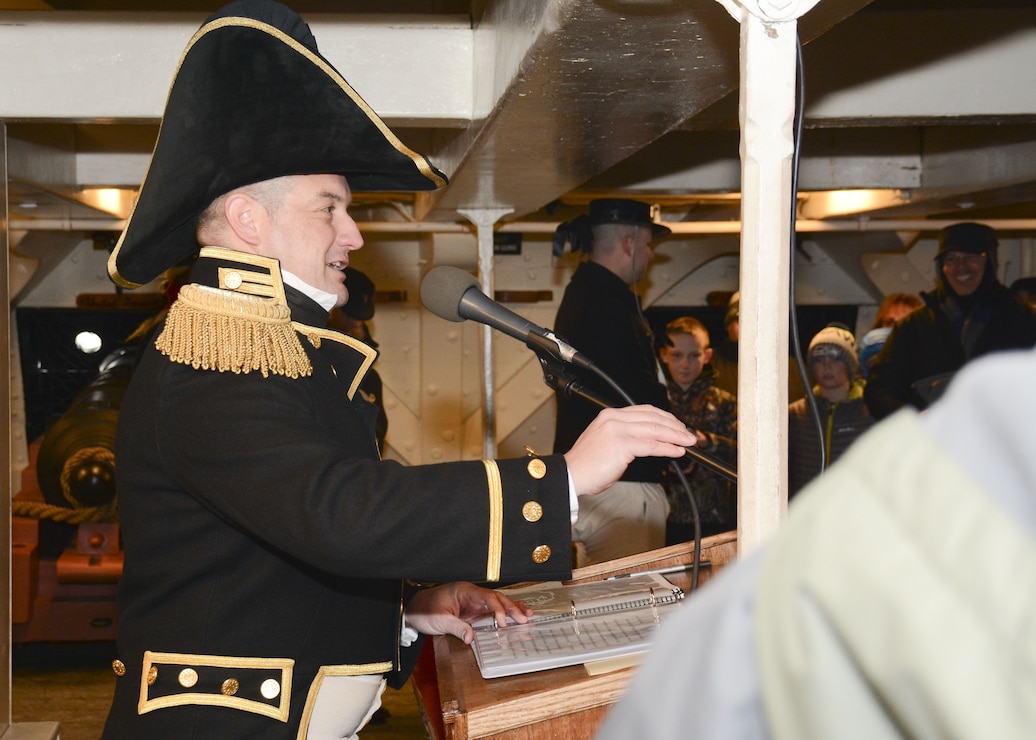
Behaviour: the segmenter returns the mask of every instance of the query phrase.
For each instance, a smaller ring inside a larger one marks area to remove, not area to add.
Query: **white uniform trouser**
[[[325,676],[322,681],[310,716],[306,740],[356,740],[359,732],[381,705],[381,697],[386,684],[385,678],[381,674],[354,676]]]
[[[577,567],[664,547],[665,541],[665,526],[669,507],[662,484],[620,481],[597,495],[579,497],[579,516],[573,528],[573,539],[584,543],[587,562],[578,562]]]

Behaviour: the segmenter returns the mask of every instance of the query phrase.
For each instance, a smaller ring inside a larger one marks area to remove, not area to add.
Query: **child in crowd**
[[[893,327],[897,321],[924,303],[916,294],[894,293],[885,297],[880,305],[871,328],[860,340],[859,347],[860,370],[863,378],[867,379],[870,362],[880,351]]]
[[[716,386],[714,372],[709,363],[713,353],[708,332],[704,325],[695,318],[684,316],[671,321],[666,328],[668,344],[661,349],[660,358],[666,369],[670,409],[699,438],[696,448],[729,464],[736,463],[736,401],[734,396]],[[736,529],[736,494],[733,483],[696,460],[685,469],[699,513],[703,536]],[[674,480],[666,485],[671,510],[667,521],[666,545],[694,539],[692,511],[683,486]]]
[[[863,400],[864,381],[856,377],[859,369],[859,363],[855,339],[850,330],[839,324],[830,324],[815,335],[808,348],[807,360],[815,385],[813,391],[820,417],[820,425],[823,430],[823,455],[828,465],[838,458],[873,422]],[[817,436],[816,424],[809,409],[808,399],[804,396],[789,405],[789,497],[793,496],[821,471],[821,448]]]

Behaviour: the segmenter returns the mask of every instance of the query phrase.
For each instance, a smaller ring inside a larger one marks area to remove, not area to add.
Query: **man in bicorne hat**
[[[656,357],[653,339],[633,286],[643,280],[653,256],[651,242],[670,233],[668,228],[652,221],[649,204],[627,199],[598,199],[590,202],[589,213],[559,226],[555,239],[555,251],[567,241],[574,251],[585,251],[590,257],[578,266],[567,286],[556,316],[554,330],[619,385],[637,403],[669,409],[666,387]],[[599,562],[664,546],[668,503],[661,483],[666,464],[665,460],[641,459],[630,465],[620,482],[592,500],[580,501],[580,514],[572,532],[582,547],[579,564]],[[580,397],[558,392],[554,452],[567,452],[599,412],[601,407]],[[626,404],[606,382],[590,373],[581,373],[579,379],[587,389],[618,407]]]
[[[434,190],[447,179],[422,156],[406,148],[321,55],[303,19],[277,2],[238,0],[212,16],[189,42],[170,92],[158,142],[133,213],[109,262],[110,275],[120,286],[138,287],[200,249],[190,282],[182,288],[154,342],[145,348],[121,407],[116,443],[117,483],[126,562],[119,593],[117,681],[105,739],[353,738],[378,705],[387,679],[401,684],[416,658],[420,633],[472,638],[470,620],[483,613],[524,622],[527,611],[493,591],[462,582],[421,589],[417,582],[544,580],[570,577],[570,530],[576,497],[606,488],[636,455],[681,455],[694,438],[672,417],[643,406],[601,419],[566,455],[407,467],[379,459],[374,437],[374,407],[355,392],[377,352],[358,340],[326,328],[329,311],[349,298],[343,271],[363,240],[347,211],[353,190]]]

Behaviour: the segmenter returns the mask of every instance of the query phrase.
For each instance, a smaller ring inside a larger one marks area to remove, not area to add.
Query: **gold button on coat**
[[[243,284],[243,278],[240,273],[233,271],[225,273],[224,281],[226,288],[233,290],[237,289]]]
[[[531,522],[537,522],[543,517],[543,508],[537,501],[528,501],[523,505],[522,514],[526,521]]]
[[[181,686],[185,688],[191,688],[197,684],[198,680],[198,674],[194,669],[186,668],[179,672],[178,681]]]
[[[158,670],[156,666],[151,666],[148,671],[146,679],[147,685],[151,686],[154,685],[157,680],[158,674]]]
[[[546,466],[542,459],[539,458],[535,458],[530,460],[527,466],[527,470],[531,477],[538,480],[543,478],[546,473]]]
[[[547,545],[540,545],[533,550],[532,559],[535,563],[540,564],[545,563],[550,558],[552,553],[551,548]]]
[[[228,678],[221,684],[221,693],[225,696],[233,696],[239,691],[239,681],[234,678]]]
[[[115,659],[112,663],[112,667],[115,675],[120,676],[124,676],[126,672],[126,668],[124,663],[120,659]]]

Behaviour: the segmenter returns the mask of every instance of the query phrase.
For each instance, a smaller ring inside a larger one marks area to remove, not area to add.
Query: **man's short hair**
[[[633,224],[609,223],[596,224],[591,227],[592,238],[591,255],[595,251],[599,254],[605,252],[609,252],[622,241],[625,236],[635,234],[640,227]]]
[[[241,187],[217,197],[199,214],[196,231],[200,236],[206,229],[215,228],[221,228],[221,223],[223,216],[223,205],[228,197],[235,192],[244,192],[261,204],[271,215],[279,209],[284,197],[289,190],[295,176],[284,176],[262,181]]]

